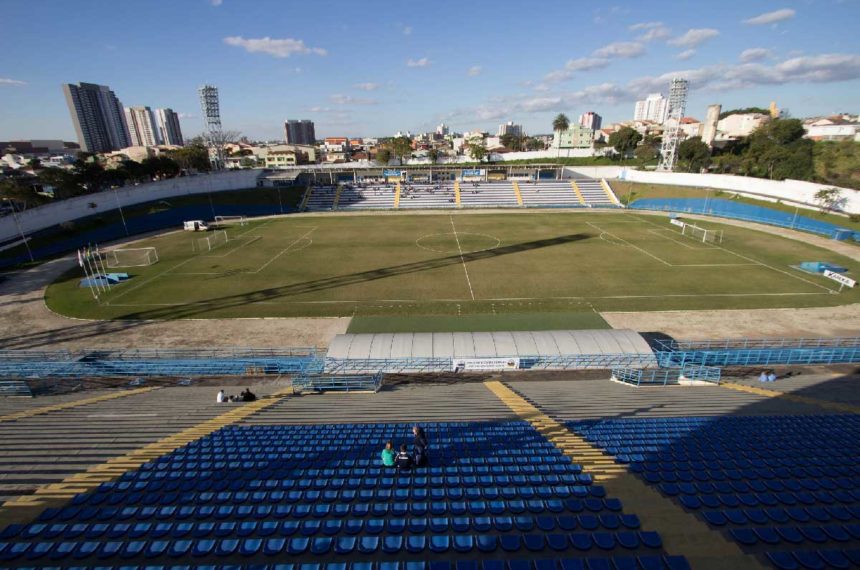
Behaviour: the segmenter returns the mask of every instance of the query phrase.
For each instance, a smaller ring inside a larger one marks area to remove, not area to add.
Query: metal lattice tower
[[[217,86],[205,85],[198,89],[199,94],[204,124],[204,135],[207,145],[210,150],[210,155],[216,160],[219,168],[223,163],[222,150],[222,127],[221,123],[218,90]]]
[[[680,142],[679,136],[681,120],[684,116],[687,99],[688,87],[688,81],[681,78],[673,78],[670,87],[667,116],[664,122],[664,130],[661,147],[661,158],[657,170],[662,171],[672,171],[676,162],[678,146]]]

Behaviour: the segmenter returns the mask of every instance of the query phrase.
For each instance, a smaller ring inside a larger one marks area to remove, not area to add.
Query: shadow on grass
[[[504,246],[489,250],[453,255],[309,281],[226,296],[200,302],[156,308],[149,310],[129,313],[120,317],[129,320],[117,321],[95,321],[47,331],[12,335],[0,338],[0,348],[38,348],[62,342],[74,341],[132,329],[145,325],[147,320],[180,319],[198,317],[210,312],[235,308],[262,302],[269,302],[293,296],[312,293],[394,277],[424,272],[468,262],[490,259],[581,241],[596,236],[588,233],[576,233]]]

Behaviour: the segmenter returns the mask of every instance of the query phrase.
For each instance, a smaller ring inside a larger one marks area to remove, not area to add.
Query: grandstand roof
[[[544,331],[434,333],[400,333],[344,334],[336,336],[329,347],[327,358],[350,359],[454,358],[516,357],[521,356],[559,356],[615,354],[652,354],[651,348],[641,335],[631,330],[556,330]]]

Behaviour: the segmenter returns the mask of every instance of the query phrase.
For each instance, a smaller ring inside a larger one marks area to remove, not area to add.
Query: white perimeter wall
[[[68,199],[26,210],[17,216],[23,232],[27,234],[69,221],[117,209],[119,205],[126,207],[145,202],[189,195],[255,187],[260,170],[241,170],[177,178],[126,187]],[[12,214],[0,218],[0,242],[20,235]]]
[[[574,173],[599,178],[611,178],[633,182],[710,188],[734,192],[756,198],[774,201],[779,200],[816,209],[820,209],[813,196],[820,190],[834,187],[829,185],[793,180],[775,181],[765,179],[719,174],[670,173],[647,171],[611,166],[605,167],[566,167],[565,177],[572,177]],[[860,191],[846,188],[841,188],[845,203],[842,208],[845,213],[860,213]]]

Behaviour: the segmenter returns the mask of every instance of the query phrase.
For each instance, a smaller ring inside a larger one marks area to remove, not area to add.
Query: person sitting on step
[[[385,446],[381,453],[382,464],[386,467],[395,467],[395,458],[396,456],[392,441],[387,441]]]

